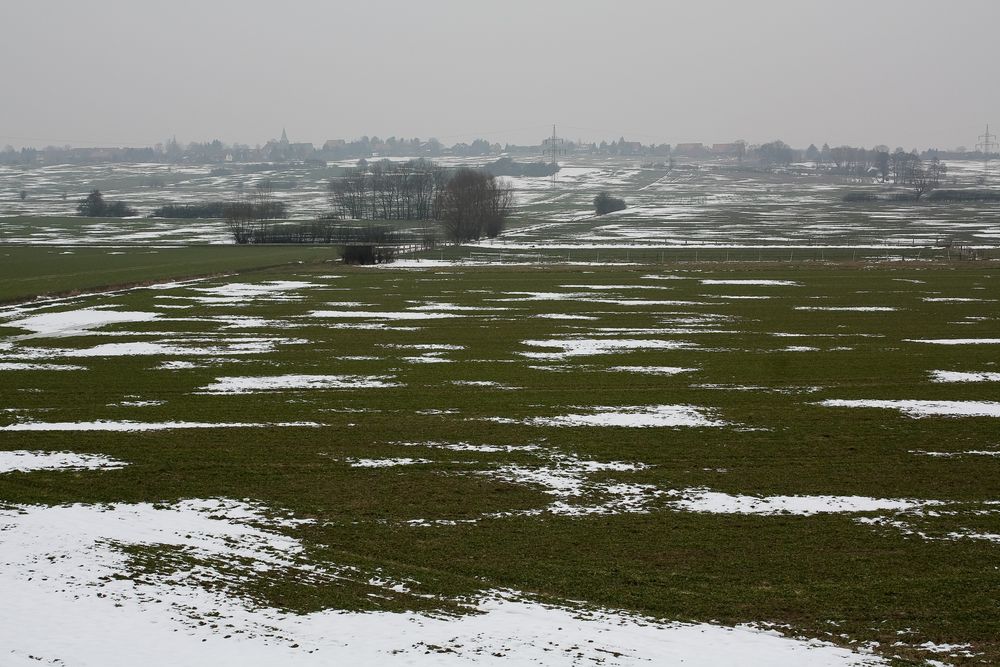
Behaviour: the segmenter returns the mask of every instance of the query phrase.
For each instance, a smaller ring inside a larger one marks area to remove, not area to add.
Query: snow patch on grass
[[[940,505],[939,501],[900,499],[886,499],[857,496],[818,495],[814,496],[767,496],[733,495],[701,488],[695,488],[675,492],[682,497],[668,504],[675,509],[687,511],[720,514],[783,515],[807,516],[824,513],[854,513],[884,511],[902,512],[916,510],[927,506]]]
[[[547,417],[538,417],[519,420],[499,417],[489,419],[501,423],[519,423],[534,426],[559,427],[618,427],[641,428],[684,427],[719,427],[727,425],[726,422],[712,418],[707,409],[688,405],[650,405],[646,406],[598,406],[578,408],[586,412]]]
[[[796,281],[786,280],[748,279],[703,279],[699,282],[704,285],[741,285],[764,286],[802,286],[802,284]]]
[[[78,310],[43,313],[5,323],[5,325],[33,331],[33,337],[75,336],[88,333],[92,330],[109,324],[141,322],[151,321],[160,318],[157,313],[134,311],[119,311],[107,309],[88,308]]]
[[[982,382],[1000,382],[1000,372],[962,372],[938,370],[930,371],[930,378],[932,382],[939,383],[959,383]]]
[[[640,350],[671,350],[697,348],[696,344],[690,342],[659,339],[617,339],[577,338],[569,339],[524,340],[521,344],[533,347],[554,348],[559,350],[552,352],[518,352],[523,356],[535,359],[547,359],[556,360],[579,356],[603,355]]]
[[[337,319],[372,319],[395,320],[427,320],[463,317],[463,315],[449,312],[394,311],[360,311],[338,310],[313,310],[307,316],[314,318]]]
[[[899,310],[895,307],[885,306],[797,306],[793,309],[801,311],[818,311],[841,312],[890,312]]]
[[[623,372],[667,376],[698,371],[698,368],[694,368],[670,366],[612,366],[606,370],[617,372]]]
[[[402,385],[393,381],[393,376],[333,375],[303,375],[289,374],[276,376],[265,376],[219,377],[212,383],[201,388],[200,393],[219,394],[244,394],[275,391],[326,389],[362,389],[398,387]]]
[[[17,371],[21,370],[38,371],[63,371],[86,370],[86,367],[77,365],[67,364],[24,363],[22,362],[0,362],[0,371]]]
[[[941,345],[955,345],[988,344],[1000,344],[1000,338],[950,338],[948,339],[902,339],[906,342],[911,342]]]
[[[819,405],[830,407],[895,409],[910,417],[917,418],[933,416],[966,417],[1000,417],[1000,402],[992,401],[957,401],[935,400],[872,400],[868,399],[854,400],[831,399],[820,402]]]
[[[128,432],[171,430],[182,429],[231,428],[307,427],[317,427],[321,425],[314,422],[243,423],[227,422],[212,423],[208,422],[185,422],[181,421],[161,422],[147,422],[98,420],[87,422],[22,422],[0,427],[0,431],[95,431]]]
[[[125,467],[126,463],[104,455],[96,454],[80,454],[72,452],[57,452],[18,450],[11,451],[0,451],[0,473],[15,472],[26,472],[44,470],[102,470],[119,469]]]
[[[139,664],[155,667],[183,664],[300,665],[307,667],[336,664],[379,665],[400,661],[418,666],[481,663],[571,665],[586,663],[739,665],[778,667],[840,667],[885,664],[879,659],[821,642],[782,637],[775,632],[749,626],[729,627],[709,624],[663,623],[617,611],[540,603],[513,592],[488,591],[463,603],[470,615],[327,611],[293,614],[229,595],[225,589],[237,580],[260,579],[294,568],[303,544],[275,530],[285,523],[269,517],[263,508],[229,500],[187,500],[173,504],[22,506],[0,510],[0,587],[5,593],[0,612],[0,661],[16,664],[87,664],[121,667]],[[130,558],[125,548],[171,549],[197,559],[197,568],[142,575],[140,581],[119,575],[130,570]],[[322,568],[307,572],[310,579],[325,576]],[[365,583],[390,587],[376,576]]]
[[[344,460],[352,467],[361,468],[376,468],[393,467],[422,464],[433,463],[431,459],[424,459],[400,457],[396,458],[383,458],[379,459],[363,458],[349,458]]]

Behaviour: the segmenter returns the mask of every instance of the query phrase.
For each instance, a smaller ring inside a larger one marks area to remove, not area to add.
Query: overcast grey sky
[[[4,65],[0,118],[0,144],[152,145],[174,135],[182,142],[212,140],[257,144],[278,136],[284,126],[293,142],[377,135],[438,138],[448,144],[481,136],[498,142],[537,143],[556,122],[562,136],[596,140],[621,136],[644,143],[783,139],[796,147],[825,142],[912,148],[972,146],[988,121],[1000,128],[1000,85],[996,71],[1000,0],[614,0],[503,0],[356,0],[0,0],[0,56]]]

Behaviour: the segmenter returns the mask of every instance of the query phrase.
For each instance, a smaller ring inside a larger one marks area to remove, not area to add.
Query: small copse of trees
[[[440,223],[445,237],[456,244],[486,237],[493,238],[499,235],[513,206],[513,192],[507,183],[486,172],[469,168],[462,168],[457,170],[437,193],[434,202],[435,217]]]
[[[627,208],[626,202],[622,199],[614,197],[606,192],[602,192],[592,199],[596,215],[603,215],[617,211],[623,210]]]
[[[518,162],[508,157],[504,157],[486,165],[483,169],[495,176],[524,177],[546,177],[551,176],[558,172],[561,167],[556,163],[547,163],[542,161],[532,162]]]
[[[435,193],[445,180],[445,172],[427,160],[416,160],[403,163],[395,163],[384,160],[370,163],[363,162],[330,182],[329,187],[330,198],[338,215],[357,220],[424,220],[433,218],[433,204]]]
[[[223,208],[223,215],[227,225],[236,243],[240,244],[268,242],[269,226],[268,221],[284,217],[286,213],[286,203],[274,200],[273,191],[268,182],[263,182],[258,185],[254,194],[228,204]]]
[[[150,217],[174,219],[197,219],[224,218],[226,214],[226,210],[230,203],[223,201],[211,201],[189,204],[168,204],[155,209]]]
[[[282,243],[331,243],[345,245],[345,260],[360,263],[391,261],[397,247],[431,248],[437,243],[437,235],[430,229],[394,229],[388,225],[376,226],[370,220],[434,220],[447,241],[459,243],[500,235],[513,206],[513,192],[508,183],[483,170],[464,168],[446,172],[428,162],[418,161],[401,165],[385,162],[365,164],[330,182],[330,196],[336,210],[328,216],[306,223],[272,221],[284,215],[284,205],[275,201],[269,188],[258,186],[256,193],[224,206],[223,215],[235,242],[239,244]],[[347,222],[344,218],[368,223]]]
[[[95,189],[85,199],[78,201],[77,210],[79,215],[87,217],[130,217],[139,214],[135,209],[130,207],[124,202],[119,201],[115,202],[106,201],[100,191]]]

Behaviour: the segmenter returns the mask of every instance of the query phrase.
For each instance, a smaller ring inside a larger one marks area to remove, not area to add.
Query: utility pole
[[[551,156],[551,163],[556,165],[558,156],[566,154],[565,142],[557,136],[555,123],[552,127],[552,134],[551,138],[547,139],[543,142],[543,154]],[[555,180],[555,171],[551,177],[553,183]]]
[[[997,134],[990,134],[989,126],[987,123],[985,134],[978,137],[979,141],[976,146],[977,149],[982,151],[984,155],[984,184],[989,185],[989,161],[994,150],[1000,146],[997,142]]]

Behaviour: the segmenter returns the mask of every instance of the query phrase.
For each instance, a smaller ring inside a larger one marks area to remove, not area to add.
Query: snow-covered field
[[[998,282],[991,268],[882,267],[849,273],[810,267],[740,273],[718,266],[659,271],[647,266],[562,266],[542,271],[427,260],[371,270],[293,268],[29,302],[0,310],[0,665],[542,664],[885,665],[896,653],[945,661],[997,655],[996,647],[961,620],[984,608],[1000,531],[994,467],[998,458]],[[631,171],[599,166],[564,171],[554,186],[629,183]],[[660,223],[680,222],[687,204],[678,204]],[[650,181],[642,192],[668,191],[669,181]]]
[[[861,205],[842,202],[844,192],[872,185],[819,175],[765,174],[741,170],[727,163],[681,164],[672,171],[640,166],[637,161],[568,156],[556,178],[510,178],[518,206],[510,231],[483,246],[507,251],[624,248],[670,249],[727,247],[765,249],[934,249],[946,241],[962,242],[983,248],[995,248],[1000,241],[1000,228],[992,204],[940,204],[889,202]],[[287,204],[290,219],[311,220],[331,210],[326,187],[336,168],[292,167],[242,174],[237,166],[227,168],[234,173],[213,174],[210,166],[173,166],[149,164],[78,167],[68,165],[27,168],[0,167],[0,233],[6,242],[66,244],[230,243],[230,236],[221,221],[153,220],[139,218],[121,221],[83,220],[70,222],[54,216],[74,216],[76,201],[96,186],[110,199],[124,199],[146,216],[157,206],[233,199],[267,178],[279,184],[274,196]],[[590,200],[604,190],[627,200],[628,209],[596,218]],[[948,165],[959,186],[975,186],[979,163]],[[10,216],[51,216],[50,221],[15,222]],[[17,195],[22,189],[29,194],[23,202]]]

